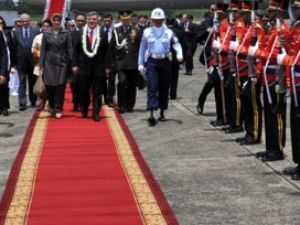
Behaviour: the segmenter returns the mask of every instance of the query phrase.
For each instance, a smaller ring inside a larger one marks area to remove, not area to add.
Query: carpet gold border
[[[103,108],[107,117],[108,125],[115,143],[118,154],[125,173],[126,174],[140,211],[146,225],[167,225],[167,223],[160,208],[150,187],[135,157],[130,145],[122,128],[119,123],[114,111],[114,109],[109,108],[105,106]]]
[[[16,184],[14,192],[5,220],[4,225],[23,225],[27,223],[27,217],[28,211],[30,207],[32,194],[33,193],[36,170],[38,165],[41,152],[43,147],[44,139],[46,133],[46,129],[48,122],[48,118],[49,112],[43,111],[38,115],[39,117],[33,131],[32,137],[22,164]]]

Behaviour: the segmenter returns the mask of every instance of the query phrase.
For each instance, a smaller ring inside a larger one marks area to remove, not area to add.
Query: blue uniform
[[[146,63],[147,73],[146,73],[148,80],[148,95],[147,108],[148,110],[167,109],[168,105],[168,92],[171,73],[171,50],[170,52],[171,43],[177,54],[177,58],[182,58],[182,49],[179,43],[178,39],[172,30],[171,30],[164,25],[160,27],[153,26],[144,30],[144,31],[139,51],[139,58],[138,60],[139,66],[144,66]]]

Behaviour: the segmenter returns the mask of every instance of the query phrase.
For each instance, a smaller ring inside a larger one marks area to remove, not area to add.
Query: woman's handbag
[[[38,76],[33,88],[33,93],[38,96],[41,97],[45,96],[46,89],[45,86],[43,79],[42,72],[42,70],[39,76]]]

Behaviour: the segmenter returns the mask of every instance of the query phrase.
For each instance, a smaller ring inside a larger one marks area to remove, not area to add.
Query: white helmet
[[[161,19],[165,19],[165,15],[164,11],[160,8],[156,8],[152,11],[151,15],[151,19],[156,19],[160,20]]]

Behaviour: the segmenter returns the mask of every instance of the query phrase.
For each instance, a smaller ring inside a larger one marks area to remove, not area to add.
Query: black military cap
[[[123,20],[130,19],[133,12],[131,11],[119,11],[120,19],[125,19]]]

